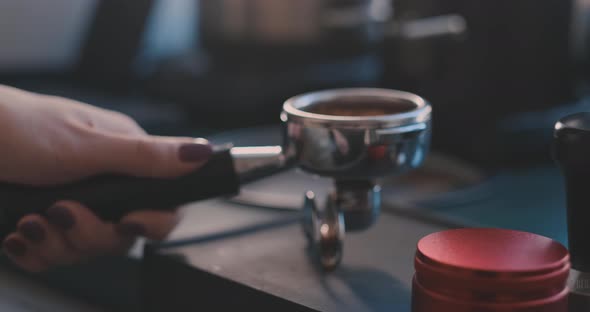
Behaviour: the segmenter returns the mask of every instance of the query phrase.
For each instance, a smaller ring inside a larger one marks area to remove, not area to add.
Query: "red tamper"
[[[412,312],[507,312],[566,312],[568,290],[566,286],[570,267],[568,250],[561,244],[549,238],[535,234],[505,229],[483,228],[468,228],[448,230],[431,234],[419,240],[415,257],[415,271],[412,294]]]

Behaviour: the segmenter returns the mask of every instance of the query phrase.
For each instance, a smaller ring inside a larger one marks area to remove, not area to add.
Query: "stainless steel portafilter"
[[[246,147],[219,146],[208,163],[195,172],[176,178],[165,179],[110,175],[97,176],[73,183],[49,187],[35,187],[5,183],[0,185],[0,197],[4,200],[0,211],[0,238],[14,230],[19,219],[28,213],[42,213],[57,200],[67,199],[80,201],[105,220],[116,221],[129,212],[142,209],[170,209],[189,202],[238,193],[240,185],[266,176],[288,166],[295,165],[309,173],[335,179],[333,190],[322,199],[310,189],[305,195],[303,227],[311,243],[316,249],[321,265],[327,269],[336,268],[342,256],[344,232],[367,229],[379,215],[381,200],[379,178],[398,174],[421,165],[428,151],[431,125],[431,107],[423,98],[410,93],[392,90],[368,88],[330,90],[308,93],[290,98],[284,103],[281,118],[284,134],[283,145]]]

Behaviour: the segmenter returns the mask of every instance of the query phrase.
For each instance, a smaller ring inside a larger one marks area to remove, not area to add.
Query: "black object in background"
[[[498,130],[498,123],[516,113],[546,110],[570,103],[574,100],[574,79],[571,66],[570,45],[571,1],[555,0],[542,1],[528,0],[509,1],[467,0],[435,1],[429,0],[396,1],[395,13],[400,20],[417,17],[451,13],[457,13],[465,17],[468,27],[468,35],[462,41],[430,40],[411,42],[389,42],[384,53],[385,72],[384,85],[388,87],[407,89],[423,96],[432,102],[434,111],[433,136],[433,148],[491,168],[503,167],[513,162],[510,146],[504,146],[504,140],[512,135]],[[540,156],[546,161],[549,150],[544,150]]]
[[[131,1],[103,0],[98,3],[95,17],[87,36],[82,49],[80,60],[75,71],[76,78],[97,87],[102,87],[110,90],[119,91],[129,87],[135,79],[132,67],[134,61],[138,55],[147,19],[153,7],[153,0],[137,0]]]
[[[380,60],[374,49],[376,44],[372,30],[375,23],[365,15],[359,15],[360,21],[342,26],[328,23],[324,17],[336,9],[355,14],[367,8],[374,0],[322,1],[310,1],[300,2],[287,0],[248,1],[242,2],[203,0],[199,2],[200,17],[199,34],[201,41],[201,50],[183,59],[179,58],[163,64],[149,82],[150,95],[179,102],[197,123],[210,127],[237,128],[278,122],[278,117],[283,103],[287,98],[305,92],[338,87],[363,87],[377,86],[380,73]]]
[[[373,87],[378,85],[379,73],[379,60],[374,54],[368,54],[351,57],[335,57],[321,60],[292,60],[287,57],[277,60],[261,58],[256,60],[239,58],[223,61],[217,59],[213,60],[203,55],[194,55],[184,59],[176,59],[165,65],[149,80],[147,88],[152,96],[179,103],[195,123],[203,127],[221,129],[240,128],[278,123],[283,102],[294,95],[317,90],[344,87]]]
[[[565,179],[567,199],[568,229],[568,239],[572,268],[582,272],[590,272],[590,211],[588,207],[590,200],[588,193],[588,181],[590,177],[590,113],[578,113],[564,117],[556,124],[554,136],[554,156],[561,169]]]
[[[576,113],[561,118],[555,126],[554,139],[554,157],[563,174],[566,188],[567,208],[568,242],[572,269],[568,283],[570,291],[569,298],[569,311],[575,312],[580,311],[587,311],[590,306],[590,296],[588,292],[588,281],[587,276],[590,271],[590,211],[587,206],[590,200],[588,194],[588,180],[590,176],[590,113]]]

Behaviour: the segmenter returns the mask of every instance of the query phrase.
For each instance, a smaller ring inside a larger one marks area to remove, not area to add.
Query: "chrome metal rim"
[[[284,122],[289,121],[295,121],[307,125],[344,128],[388,128],[404,126],[420,123],[424,123],[430,121],[432,108],[428,102],[423,98],[412,93],[395,90],[374,88],[349,88],[347,89],[334,89],[307,93],[296,96],[289,99],[284,103],[281,118]],[[401,102],[408,103],[414,106],[414,109],[404,112],[394,114],[378,116],[338,116],[313,113],[304,110],[306,108],[319,102],[328,101],[334,101],[340,98],[349,98],[356,97],[368,100],[372,98],[378,99],[382,102],[386,102],[390,101],[393,105],[397,105]]]

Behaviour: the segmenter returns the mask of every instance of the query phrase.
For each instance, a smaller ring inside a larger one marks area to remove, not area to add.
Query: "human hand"
[[[213,152],[207,141],[188,138],[150,136],[128,116],[60,97],[36,94],[0,85],[0,145],[3,151],[0,161],[0,181],[37,186],[58,185],[98,174],[113,173],[147,177],[175,177],[195,170],[204,164]],[[129,248],[138,235],[158,240],[165,238],[176,223],[175,213],[148,210],[129,213],[117,223],[105,222],[94,215],[90,210],[79,203],[65,199],[47,208],[46,215],[31,214],[24,217],[19,221],[16,232],[9,234],[2,243],[4,252],[18,265],[27,271],[41,271],[53,266],[72,263],[100,254],[122,252]]]

